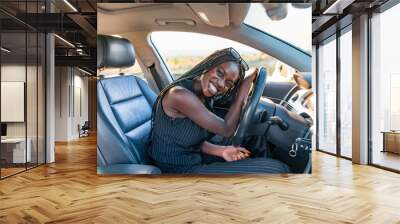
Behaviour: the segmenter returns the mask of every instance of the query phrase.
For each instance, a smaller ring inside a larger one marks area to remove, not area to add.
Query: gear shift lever
[[[282,120],[279,116],[273,116],[268,119],[268,123],[272,125],[277,125],[279,126],[281,130],[287,130],[289,127],[287,123]]]

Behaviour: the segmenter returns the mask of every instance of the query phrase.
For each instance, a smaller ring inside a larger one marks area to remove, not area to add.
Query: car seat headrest
[[[98,35],[97,38],[97,68],[121,68],[133,66],[135,62],[135,52],[133,46],[130,41],[124,38],[120,38],[112,36]]]

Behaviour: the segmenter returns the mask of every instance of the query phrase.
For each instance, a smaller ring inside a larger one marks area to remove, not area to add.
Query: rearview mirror
[[[288,4],[276,3],[265,3],[263,4],[262,4],[265,10],[267,15],[272,19],[270,20],[280,20],[284,19],[287,15],[288,12],[287,8]]]

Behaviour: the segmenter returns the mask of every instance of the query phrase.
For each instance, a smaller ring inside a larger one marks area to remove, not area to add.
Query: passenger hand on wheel
[[[223,148],[222,156],[225,160],[229,162],[231,161],[235,161],[239,160],[244,159],[250,156],[250,151],[242,147],[226,146],[224,150]]]

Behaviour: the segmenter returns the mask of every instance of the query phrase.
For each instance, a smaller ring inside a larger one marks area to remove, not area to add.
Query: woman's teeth
[[[218,92],[217,88],[211,83],[209,83],[209,92],[214,95]]]

